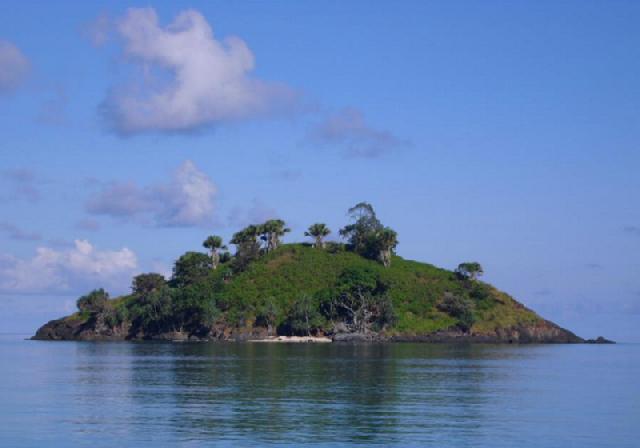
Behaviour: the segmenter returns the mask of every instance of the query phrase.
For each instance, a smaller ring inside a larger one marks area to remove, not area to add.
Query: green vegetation
[[[332,231],[323,223],[316,223],[311,225],[305,233],[305,236],[309,236],[314,238],[314,248],[324,249],[326,246],[324,240]]]
[[[228,249],[223,243],[223,239],[219,236],[215,236],[211,235],[203,243],[203,247],[209,249],[211,254],[212,264],[212,268],[215,269],[217,268],[220,262],[221,258],[220,254],[218,252],[219,249]]]
[[[339,231],[348,244],[323,241],[330,231],[322,222],[311,225],[305,235],[313,238],[315,243],[281,244],[281,237],[289,231],[283,220],[270,220],[263,224],[251,225],[234,234],[230,243],[236,246],[235,255],[218,253],[225,248],[222,238],[210,235],[203,244],[211,253],[187,252],[176,260],[171,279],[167,281],[160,274],[150,273],[138,275],[132,281],[131,294],[111,301],[104,289],[96,290],[78,300],[79,312],[69,318],[102,324],[114,330],[120,329],[130,338],[147,338],[177,332],[204,338],[222,334],[263,329],[263,334],[317,335],[341,332],[395,335],[422,335],[444,330],[467,332],[484,332],[539,322],[540,318],[508,296],[477,280],[483,271],[479,263],[461,263],[455,272],[398,257],[394,253],[397,242],[396,232],[382,225],[370,204],[361,203],[349,210],[353,222]]]
[[[458,265],[456,270],[456,274],[463,279],[474,281],[480,276],[484,274],[482,266],[477,262],[466,262]]]

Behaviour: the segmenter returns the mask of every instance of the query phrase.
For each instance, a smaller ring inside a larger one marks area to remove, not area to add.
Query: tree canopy
[[[324,238],[329,235],[331,231],[326,224],[322,223],[316,223],[311,225],[305,233],[305,236],[314,237],[314,247],[319,248],[325,248]]]
[[[97,313],[102,311],[106,306],[109,300],[109,295],[103,288],[92,290],[89,294],[88,294],[79,298],[76,303],[78,308],[81,312]]]
[[[173,270],[173,275],[171,281],[174,286],[183,287],[197,282],[207,277],[213,266],[211,258],[205,254],[200,252],[187,252],[176,261]]]
[[[211,235],[203,242],[203,247],[210,250],[212,265],[213,269],[216,269],[220,263],[221,259],[220,255],[218,252],[219,249],[228,249],[223,243],[223,239],[219,236]]]
[[[455,271],[460,278],[474,281],[475,280],[484,273],[481,264],[477,262],[463,262],[465,263],[460,263]]]
[[[347,240],[352,249],[357,253],[365,257],[378,260],[386,267],[390,266],[391,261],[391,257],[398,243],[397,234],[393,229],[384,226],[377,217],[372,205],[366,202],[362,202],[349,209],[348,213],[354,222],[346,226],[340,230],[340,235]]]

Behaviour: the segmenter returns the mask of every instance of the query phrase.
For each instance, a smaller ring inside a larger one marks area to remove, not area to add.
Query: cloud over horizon
[[[0,39],[0,94],[16,90],[24,81],[30,71],[31,64],[27,58],[15,45],[8,41]]]
[[[146,132],[178,132],[191,131],[225,122],[247,119],[290,110],[296,101],[296,92],[283,84],[263,81],[249,76],[255,67],[254,55],[243,40],[233,36],[217,40],[210,25],[202,14],[192,9],[179,13],[169,25],[161,27],[157,13],[153,8],[131,8],[114,25],[115,33],[121,40],[126,60],[141,69],[141,74],[133,78],[129,84],[117,86],[109,92],[102,106],[102,110],[110,125],[116,132],[125,135]],[[99,43],[106,41],[103,31],[98,38]],[[104,24],[99,21],[99,30],[104,30]]]
[[[109,184],[89,198],[85,205],[85,209],[88,213],[96,215],[105,215],[124,220],[137,220],[160,227],[182,227],[210,225],[214,219],[214,208],[217,188],[211,179],[204,172],[200,171],[192,161],[186,160],[177,169],[168,183],[140,187],[133,182],[114,182]]]
[[[50,247],[38,247],[35,254],[32,258],[24,259],[5,254],[0,254],[0,290],[21,293],[28,293],[58,291],[78,291],[88,288],[93,288],[101,286],[124,289],[138,266],[136,254],[125,246],[119,250],[97,250],[88,240],[75,240],[72,248],[61,250],[57,250]]]
[[[341,147],[347,157],[368,158],[375,158],[396,150],[410,145],[410,141],[400,138],[388,131],[374,128],[366,122],[364,115],[358,108],[345,108],[327,117],[327,118],[309,131],[307,138],[308,142],[327,146],[331,145]]]

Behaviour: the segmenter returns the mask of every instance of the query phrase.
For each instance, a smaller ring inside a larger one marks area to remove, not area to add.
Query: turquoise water
[[[461,346],[406,344],[355,346],[330,344],[322,345],[44,342],[25,341],[16,336],[0,336],[0,447],[132,446],[214,446],[299,445],[331,446],[352,445],[463,447],[640,447],[640,345],[591,346],[583,345],[513,346]]]

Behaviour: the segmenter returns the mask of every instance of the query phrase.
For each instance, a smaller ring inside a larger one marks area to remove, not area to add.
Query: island
[[[585,343],[584,339],[538,315],[505,293],[480,280],[482,266],[476,262],[463,262],[454,270],[446,270],[429,264],[406,260],[394,253],[399,240],[395,231],[381,223],[371,205],[363,201],[349,210],[350,223],[338,231],[343,242],[325,241],[332,232],[324,223],[314,223],[304,234],[310,241],[283,245],[281,238],[290,231],[282,220],[274,219],[258,225],[251,225],[234,234],[230,242],[236,248],[232,255],[219,236],[210,236],[202,243],[209,253],[189,251],[176,259],[170,280],[157,273],[145,273],[133,277],[130,294],[113,298],[103,289],[97,289],[77,299],[77,313],[45,323],[31,339],[47,340],[119,341],[124,340],[215,341],[309,341],[364,342],[387,341],[514,343]]]

